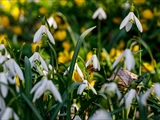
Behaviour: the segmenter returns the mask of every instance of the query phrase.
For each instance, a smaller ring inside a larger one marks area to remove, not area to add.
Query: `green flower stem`
[[[142,58],[142,54],[140,50],[139,55],[139,74],[141,77],[141,66]],[[139,48],[141,51],[141,43],[139,43]]]
[[[102,21],[98,20],[98,43],[97,45],[98,51],[99,54],[101,50],[101,22]]]
[[[127,120],[130,112],[131,104],[128,109],[126,111],[126,118]]]
[[[111,98],[109,97],[108,96],[108,100],[111,111],[115,111],[114,110]],[[116,117],[114,113],[112,116],[113,120],[115,120]]]
[[[136,115],[137,107],[134,108],[134,112],[133,115],[132,120],[134,120]]]

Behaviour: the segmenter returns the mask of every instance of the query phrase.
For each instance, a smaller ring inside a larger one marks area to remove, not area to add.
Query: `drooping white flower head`
[[[5,62],[5,66],[7,70],[8,68],[7,77],[7,78],[11,84],[14,84],[15,82],[15,80],[13,80],[13,76],[14,78],[17,74],[18,76],[20,79],[20,80],[24,80],[23,72],[22,71],[18,64],[16,63],[14,59],[9,59],[9,60]]]
[[[85,88],[90,87],[90,89],[94,92],[92,93],[97,94],[96,90],[92,87],[92,86],[87,80],[83,80],[82,84],[78,87],[77,94],[81,95]]]
[[[122,100],[121,100],[119,105],[121,106],[124,102],[125,100],[125,107],[127,110],[132,102],[132,99],[136,97],[139,102],[139,98],[137,94],[135,89],[131,89],[128,93],[127,92]]]
[[[90,120],[112,120],[112,118],[110,114],[110,112],[109,114],[106,110],[102,109],[100,109],[96,111],[89,119]]]
[[[6,56],[6,58],[8,54],[7,49],[6,49],[4,44],[0,44],[0,51],[4,50],[4,52],[3,56]],[[2,52],[0,52],[0,56],[2,56]]]
[[[47,20],[51,28],[52,25],[54,29],[57,29],[57,24],[53,17],[49,17]]]
[[[0,119],[3,114],[5,110],[6,106],[4,99],[0,96]]]
[[[73,120],[83,120],[78,116],[80,115],[76,115]]]
[[[45,25],[41,25],[41,26],[35,34],[34,37],[33,42],[35,43],[36,41],[36,43],[40,41],[42,37],[42,34],[45,33],[48,37],[50,41],[54,44],[55,44],[54,38],[53,37],[49,30],[47,29]]]
[[[15,120],[19,120],[19,118],[17,114],[16,114],[12,108],[8,107],[7,107],[4,112],[1,118],[1,120],[8,120],[12,118]]]
[[[126,68],[130,71],[132,69],[134,69],[135,65],[134,57],[133,57],[132,53],[129,49],[125,49],[125,50],[115,61],[112,66],[113,69],[120,61],[122,57],[125,57]]]
[[[78,71],[79,76],[83,79],[84,79],[84,76],[82,72],[77,63],[75,63],[74,69],[77,73]],[[63,75],[65,75],[69,72],[70,68],[69,66],[66,71],[65,71]]]
[[[107,15],[105,11],[101,8],[101,7],[97,9],[94,13],[92,17],[92,19],[96,19],[98,17],[99,20],[102,20],[107,18]]]
[[[160,83],[155,83],[154,86],[154,92],[158,97],[160,100],[160,92],[159,87],[160,89]]]
[[[92,63],[93,67],[96,71],[97,69],[100,70],[100,64],[98,59],[96,55],[97,54],[93,54],[93,56],[87,61],[85,67],[86,65],[86,69],[90,64],[91,61]]]
[[[4,83],[4,84],[0,84],[0,90],[1,90],[1,93],[3,97],[6,98],[7,94],[8,94],[8,87],[6,85],[8,85],[7,77],[6,77],[6,74],[4,72],[0,72],[0,82]],[[4,85],[4,84],[6,84]]]
[[[133,23],[136,23],[136,25],[139,31],[142,32],[143,31],[142,26],[140,22],[136,16],[135,16],[133,12],[129,12],[129,13],[123,20],[120,25],[120,29],[124,28],[125,26],[127,33],[131,28]]]
[[[143,94],[140,101],[141,101],[141,102],[145,107],[147,104],[147,99],[151,92],[151,91],[152,90],[148,89],[145,94]]]
[[[31,65],[31,69],[35,64],[35,61],[39,61],[44,69],[47,71],[48,71],[48,68],[45,62],[38,52],[35,52],[29,59]]]
[[[34,91],[35,93],[33,98],[33,102],[37,101],[35,100],[38,99],[46,90],[50,90],[54,97],[54,98],[60,102],[62,102],[62,99],[60,94],[56,87],[50,79],[49,81],[45,75],[42,79],[43,80],[41,80],[31,89],[30,93],[31,95]]]
[[[105,84],[104,83],[100,91],[100,93],[106,93],[109,94],[112,97],[112,96],[115,95],[115,92],[117,94],[119,100],[120,99],[122,95],[121,94],[118,88],[116,83],[112,82],[111,83],[105,83]],[[111,95],[113,93],[113,95]],[[111,93],[111,94],[110,94]]]

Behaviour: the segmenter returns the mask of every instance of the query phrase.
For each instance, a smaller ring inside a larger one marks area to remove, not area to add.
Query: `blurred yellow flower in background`
[[[119,45],[118,43],[117,49],[122,50],[124,49],[125,45],[125,44],[124,40],[120,40]]]
[[[67,4],[67,0],[60,0],[60,4],[61,6],[65,6]]]
[[[139,49],[139,45],[136,45],[132,47],[132,51],[138,51]]]
[[[86,57],[86,61],[87,61],[93,56],[93,52],[91,51],[87,53]]]
[[[143,64],[142,68],[142,72],[145,72],[154,70],[154,69],[156,65],[156,60],[152,60],[151,63],[145,62]]]
[[[40,49],[43,43],[43,41],[41,39],[40,42],[36,43],[32,43],[31,46],[31,50],[33,53]]]
[[[74,0],[74,1],[78,6],[82,6],[85,2],[85,0]]]
[[[154,7],[153,12],[154,16],[160,17],[160,11],[157,10],[157,7]]]
[[[65,49],[63,50],[67,50],[67,51],[71,48],[71,44],[67,41],[63,41],[65,42],[62,42],[62,47]]]
[[[69,52],[65,50],[63,52],[59,52],[58,58],[58,62],[61,63],[65,63],[69,61],[70,57]]]
[[[16,6],[14,6],[11,11],[11,15],[13,16],[15,20],[18,20],[20,13],[20,11],[18,7]]]
[[[151,10],[149,9],[145,9],[142,14],[144,18],[148,19],[152,19],[153,18],[153,14]]]
[[[66,37],[67,35],[66,30],[59,30],[55,32],[54,35],[55,40],[63,41]]]
[[[91,74],[89,79],[88,82],[94,87],[96,81],[94,80],[94,76],[95,75]]]
[[[74,52],[75,51],[71,51],[70,54],[69,58],[71,61],[74,53]]]
[[[11,7],[11,2],[8,0],[1,0],[0,3],[1,7],[2,5],[3,10],[9,12]]]
[[[122,19],[118,17],[115,17],[111,20],[116,24],[120,24],[122,20]]]
[[[0,20],[0,24],[1,23],[3,27],[9,27],[10,23],[10,21],[8,17],[6,16],[1,16]]]
[[[43,7],[42,6],[39,10],[40,14],[44,14],[43,15],[46,13],[46,9]]]
[[[143,30],[146,31],[148,30],[147,20],[143,18],[144,19],[140,19],[140,21],[142,25]]]
[[[6,39],[4,38],[8,36],[5,34],[0,34],[0,44],[4,44],[6,47],[8,44],[8,43]]]
[[[143,4],[147,1],[145,0],[133,0],[131,1],[135,4]]]
[[[113,61],[116,60],[119,56],[121,53],[122,55],[123,50],[119,50],[119,49],[112,48],[109,54],[110,58],[114,58],[112,59]]]
[[[17,35],[21,35],[22,34],[22,30],[20,26],[14,26],[13,28],[13,32]]]

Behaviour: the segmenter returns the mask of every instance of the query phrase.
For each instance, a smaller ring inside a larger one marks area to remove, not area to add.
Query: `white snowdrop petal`
[[[151,92],[151,91],[152,90],[148,89],[145,94],[144,93],[141,98],[141,102],[145,107],[147,104],[147,99]]]
[[[34,91],[35,93],[35,89],[36,91],[43,83],[44,82],[46,81],[41,81],[43,80],[39,81],[38,83],[35,84],[37,85],[33,85],[35,86],[31,89],[30,93],[31,95]]]
[[[122,29],[125,25],[126,27],[127,22],[128,23],[130,16],[130,12],[123,20],[120,25],[120,29]]]
[[[159,90],[160,86],[160,83],[156,83],[154,86],[154,91],[155,93],[158,97],[160,100],[160,94]]]
[[[92,16],[92,19],[96,19],[99,13],[99,9],[97,9]]]
[[[97,94],[96,90],[92,87],[93,86],[88,83],[89,87],[90,87],[94,94]]]
[[[127,110],[132,102],[132,100],[136,95],[136,91],[133,89],[132,88],[129,92],[127,98],[126,96],[125,106]]]
[[[68,69],[62,74],[64,75],[68,74],[68,73],[70,69],[70,67],[66,68]]]
[[[82,79],[84,78],[83,74],[77,63],[75,64],[75,68],[78,73]]]
[[[42,33],[43,27],[42,25],[37,31],[34,36],[33,42],[35,43],[36,41],[36,43],[39,42],[42,37]]]
[[[39,59],[43,67],[47,72],[48,70],[48,68],[45,62],[41,56],[39,54]]]
[[[91,57],[86,63],[85,65],[86,67],[87,68],[92,60],[93,60],[93,57]]]
[[[0,115],[1,117],[4,113],[6,106],[4,99],[0,96],[0,108],[1,112],[0,110]]]
[[[16,72],[18,76],[21,80],[24,80],[23,72],[22,71],[18,64],[14,61],[14,67]]]
[[[83,120],[77,115],[76,115],[73,120]]]
[[[119,63],[121,59],[124,55],[124,51],[115,61],[112,66],[112,68],[113,68]]]
[[[55,41],[52,35],[48,29],[46,27],[47,34],[50,41],[54,44],[55,44]]]
[[[143,29],[141,24],[137,17],[134,15],[134,19],[137,27],[140,32],[143,32]]]
[[[98,59],[96,55],[93,55],[92,57],[93,63],[93,67],[96,69],[100,70],[100,64]]]
[[[131,21],[130,23],[129,21],[126,25],[126,27],[125,27],[127,32],[131,29],[132,25]]]
[[[48,86],[51,86],[49,87],[51,92],[56,99],[57,100],[60,102],[62,102],[62,99],[60,94],[56,87],[52,82],[53,81],[48,81]]]
[[[83,82],[78,88],[77,93],[77,94],[81,95],[84,90],[87,86],[87,84]]]
[[[8,93],[8,88],[9,87],[5,86],[8,85],[7,79],[5,73],[0,73],[0,82],[5,83],[3,84],[7,84],[6,85],[1,84],[0,85],[1,93],[4,98],[6,98],[6,97]]]

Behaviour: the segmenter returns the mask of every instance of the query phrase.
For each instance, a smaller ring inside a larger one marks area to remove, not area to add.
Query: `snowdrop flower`
[[[151,90],[149,88],[146,93],[142,95],[141,99],[141,103],[145,106],[147,105],[147,99],[151,92]]]
[[[0,96],[0,118],[2,116],[5,110],[6,106],[4,99]]]
[[[135,89],[131,89],[127,94],[126,93],[124,97],[120,102],[120,107],[124,102],[125,99],[125,106],[127,110],[132,102],[132,99],[136,97],[139,102],[139,98],[137,94]]]
[[[105,83],[102,87],[100,91],[100,93],[106,93],[110,95],[111,97],[115,95],[115,92],[117,94],[118,98],[119,99],[120,99],[122,95],[121,94],[118,88],[116,83],[112,82],[110,83]]]
[[[57,24],[53,17],[49,17],[47,20],[50,26],[50,28],[53,24],[53,28],[56,29],[57,29]]]
[[[136,16],[135,16],[133,12],[130,12],[124,19],[121,23],[120,25],[120,29],[124,28],[125,26],[127,33],[131,28],[133,23],[135,22],[137,27],[140,32],[142,32],[143,31],[142,26],[140,22]]]
[[[159,90],[160,86],[160,83],[156,83],[155,85],[154,83],[154,92],[158,97],[160,100],[160,94]]]
[[[76,115],[73,120],[83,120],[78,116],[80,115]]]
[[[35,33],[33,42],[35,43],[36,41],[36,43],[40,41],[42,37],[42,34],[45,33],[48,37],[50,41],[54,44],[55,44],[54,38],[53,37],[49,30],[47,29],[45,25],[41,25],[41,26],[37,32]]]
[[[4,56],[6,56],[7,58],[8,53],[4,45],[5,44],[0,44],[0,51],[4,50]],[[2,56],[2,52],[0,52],[0,56]]]
[[[127,10],[131,7],[130,6],[129,2],[124,2],[126,3],[123,3],[121,7],[125,9],[126,10]]]
[[[98,8],[94,13],[92,17],[92,19],[96,19],[98,17],[99,20],[102,20],[107,18],[107,16],[105,12],[102,8]]]
[[[134,58],[131,51],[129,49],[125,49],[125,50],[115,61],[112,66],[113,69],[120,61],[122,57],[125,57],[125,61],[127,69],[130,71],[132,69],[134,69],[135,63]]]
[[[24,80],[23,72],[22,71],[18,64],[16,63],[14,59],[9,59],[9,60],[5,62],[5,67],[8,69],[7,76],[8,79],[11,84],[15,84],[15,80],[13,80],[13,76],[14,78],[17,74],[18,76],[21,80]]]
[[[41,81],[40,81],[34,86],[30,92],[31,95],[34,91],[35,93],[33,98],[33,102],[37,101],[35,100],[38,99],[46,90],[50,90],[54,97],[54,98],[60,102],[62,102],[61,96],[55,85],[54,85],[52,81],[47,79],[46,76],[44,76]]]
[[[78,87],[77,94],[81,95],[85,88],[90,87],[94,94],[97,94],[96,90],[92,87],[92,86],[87,80],[83,80],[82,84]]]
[[[1,120],[8,120],[12,118],[15,120],[19,120],[19,118],[17,114],[16,114],[12,108],[8,107],[7,107],[4,112],[1,118]]]
[[[35,52],[29,59],[31,65],[31,69],[34,65],[35,67],[35,61],[39,61],[44,69],[47,71],[48,71],[48,70],[47,66],[45,62],[38,52]]]
[[[93,65],[93,67],[96,71],[97,69],[100,70],[100,64],[98,59],[95,53],[86,63],[86,65],[85,63],[86,69],[90,64],[91,61]]]
[[[93,114],[89,119],[90,120],[112,120],[112,118],[110,114],[110,112],[109,114],[106,110],[102,109],[100,109],[96,111],[97,112]]]
[[[81,78],[81,79],[85,79],[84,78],[83,74],[77,63],[75,63],[74,70],[78,73]],[[63,75],[65,75],[69,72],[70,68],[69,66],[68,69],[65,71]]]
[[[7,77],[6,77],[6,74],[4,72],[0,72],[0,81],[1,83],[4,83],[4,84],[0,84],[0,90],[1,90],[1,93],[3,97],[6,98],[7,95],[8,94],[8,87],[6,85],[8,85],[8,82],[7,82]],[[4,85],[4,84],[6,84]]]

